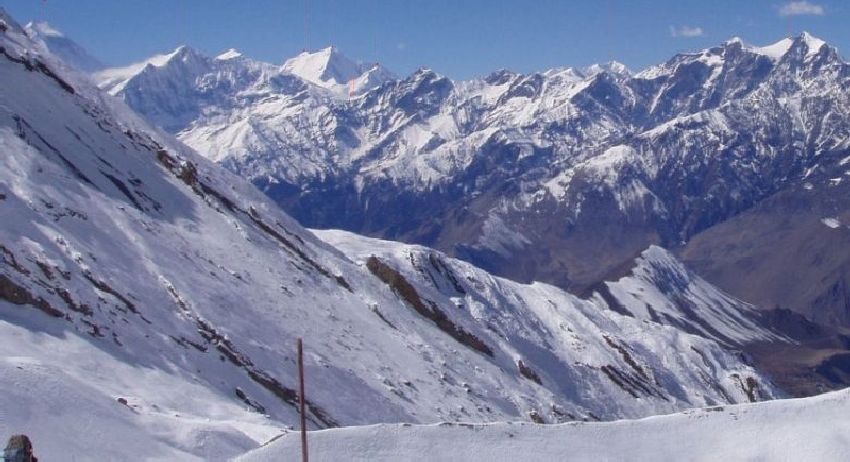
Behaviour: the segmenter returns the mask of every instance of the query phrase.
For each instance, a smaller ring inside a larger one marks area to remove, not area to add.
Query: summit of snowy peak
[[[188,57],[195,57],[202,56],[200,52],[191,47],[187,45],[180,45],[171,53],[167,55],[167,59],[164,64],[175,59],[185,59]]]
[[[219,55],[214,59],[224,61],[242,57],[242,53],[241,53],[234,48],[229,48],[228,50]]]
[[[583,70],[579,70],[572,67],[559,67],[545,71],[541,75],[548,79],[555,81],[568,82],[573,82],[583,80],[587,75]]]
[[[785,38],[770,45],[759,47],[750,47],[749,50],[757,54],[766,56],[774,60],[778,60],[785,55],[793,44],[793,40],[789,38]]]
[[[805,31],[803,31],[799,36],[795,38],[795,42],[801,42],[805,44],[807,48],[807,57],[818,53],[823,46],[827,43],[821,39],[816,37]]]
[[[378,63],[375,63],[359,77],[349,83],[349,91],[358,94],[371,89],[379,87],[385,82],[393,80],[397,80],[397,76]]]
[[[91,55],[81,46],[66,36],[60,31],[46,22],[30,22],[24,28],[25,34],[33,41],[39,43],[49,52],[59,58],[66,64],[86,73],[94,72],[102,69],[106,67],[101,61]]]
[[[357,78],[365,71],[364,66],[355,62],[344,55],[334,46],[329,46],[314,52],[305,51],[286,61],[283,66],[284,71],[294,74],[304,79],[317,84],[346,84],[351,80]]]
[[[633,72],[623,63],[616,61],[610,61],[605,63],[595,63],[583,69],[582,72],[585,76],[590,77],[602,72],[607,72],[612,74],[621,75],[629,77],[633,75]]]
[[[152,68],[161,68],[173,63],[193,61],[197,59],[203,59],[203,55],[187,45],[181,45],[169,53],[159,54],[138,62],[125,66],[105,69],[96,72],[92,75],[99,87],[114,95],[123,90],[127,82],[147,69]]]
[[[773,44],[761,47],[748,47],[749,51],[766,56],[774,60],[778,60],[786,55],[794,46],[805,46],[805,57],[816,55],[826,43],[825,41],[813,36],[809,33],[804,31],[799,36],[791,38],[792,37],[785,38]]]
[[[637,266],[656,267],[665,267],[674,270],[681,277],[686,278],[689,276],[689,272],[684,265],[678,260],[674,254],[667,249],[658,245],[653,244],[643,251],[636,260]]]
[[[395,79],[394,75],[377,63],[363,63],[355,61],[342,54],[336,46],[330,46],[313,52],[305,51],[285,62],[282,67],[282,72],[289,73],[318,86],[332,91],[338,94],[345,94],[360,93],[378,86],[387,81]]]
[[[797,38],[801,40],[812,46],[816,49],[818,49],[826,43],[825,41],[819,38],[814,36],[807,31],[803,31]]]
[[[37,22],[30,22],[26,24],[25,29],[30,37],[42,36],[43,37],[64,37],[63,33],[46,22],[42,21]]]
[[[491,85],[502,85],[513,79],[518,75],[516,72],[504,68],[493,72],[484,77],[483,81]]]
[[[422,66],[417,69],[410,77],[411,80],[433,79],[437,79],[444,78],[444,76],[436,72],[432,69],[426,66]]]

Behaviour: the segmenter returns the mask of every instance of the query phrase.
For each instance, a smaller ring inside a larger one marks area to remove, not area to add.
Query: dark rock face
[[[850,326],[850,295],[847,284],[850,279],[850,255],[846,250],[850,244],[850,232],[844,223],[850,222],[850,185],[830,182],[831,178],[843,178],[843,169],[831,169],[811,175],[806,182],[783,189],[750,209],[694,237],[679,252],[688,265],[728,292],[766,309],[780,308],[795,311],[825,325]]]

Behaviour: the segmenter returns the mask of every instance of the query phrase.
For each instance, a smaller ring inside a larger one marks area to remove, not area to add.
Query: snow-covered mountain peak
[[[238,58],[244,56],[234,48],[229,48],[229,49],[216,57],[217,60],[224,61],[233,59]]]
[[[66,36],[60,31],[46,22],[30,22],[24,28],[26,34],[29,38],[58,57],[65,63],[78,70],[87,73],[97,71],[106,67],[101,61],[91,55],[81,46]]]
[[[761,47],[750,47],[748,50],[757,54],[766,56],[774,60],[778,60],[785,55],[793,44],[793,40],[789,38],[785,38],[773,44]]]
[[[804,49],[804,54],[803,56],[807,58],[817,54],[826,43],[825,41],[814,36],[809,33],[804,31],[798,37],[788,37],[769,45],[759,47],[755,46],[747,47],[747,51],[766,56],[776,61],[782,58],[795,47],[799,47]]]
[[[508,69],[503,68],[495,71],[489,74],[483,78],[484,82],[490,85],[499,86],[497,85],[502,85],[514,79],[518,74],[515,72]]]
[[[147,65],[154,67],[162,67],[167,65],[172,62],[178,61],[187,62],[192,60],[205,58],[203,57],[205,56],[195,49],[187,45],[180,45],[172,52],[165,55],[161,55],[161,60],[155,61],[150,61]]]
[[[171,52],[162,54],[155,55],[147,59],[126,66],[106,69],[93,73],[93,78],[97,82],[99,87],[114,95],[123,90],[129,80],[138,75],[147,69],[154,68],[162,68],[172,62],[181,61],[187,61],[191,58],[196,58],[201,55],[192,48],[185,45],[181,45]]]
[[[44,37],[65,37],[63,33],[49,24],[45,21],[40,21],[36,22],[29,22],[25,27],[25,28],[32,38],[36,35]]]
[[[616,61],[610,61],[605,63],[595,63],[583,69],[582,72],[585,76],[592,76],[602,72],[607,72],[613,74],[627,76],[632,76],[633,74],[631,70],[623,63]]]
[[[314,52],[305,51],[285,62],[283,66],[284,70],[311,82],[321,85],[334,84],[346,84],[351,80],[361,75],[365,70],[363,66],[346,57],[334,46],[329,46]]]
[[[579,70],[573,67],[557,67],[545,71],[540,74],[546,77],[555,76],[565,76],[569,75],[573,76],[578,79],[583,79],[586,75],[586,70],[588,69]]]
[[[814,54],[818,52],[826,43],[825,41],[812,35],[808,31],[803,31],[801,35],[797,38],[806,44],[809,50],[809,54]]]
[[[356,62],[341,53],[336,46],[329,46],[314,52],[305,51],[285,62],[282,67],[282,71],[299,77],[320,87],[330,90],[339,95],[359,94],[395,78],[393,74],[376,63],[364,63]]]

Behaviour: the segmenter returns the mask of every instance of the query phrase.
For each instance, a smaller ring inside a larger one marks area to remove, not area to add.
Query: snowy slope
[[[348,258],[301,227],[249,184],[147,125],[122,104],[64,67],[0,10],[0,146],[5,155],[0,160],[0,350],[3,388],[17,391],[0,394],[3,433],[26,429],[45,455],[80,454],[108,439],[110,455],[133,451],[129,458],[228,457],[261,444],[296,420],[294,338],[305,337],[310,388],[308,423],[311,428],[390,422],[609,419],[650,415],[698,405],[767,399],[780,394],[766,377],[745,363],[736,350],[710,339],[620,315],[545,284],[517,285],[455,261],[440,279],[403,266],[392,245],[386,258],[365,266]],[[172,57],[189,66],[196,59],[185,49]],[[454,271],[473,280],[450,277]],[[54,438],[57,427],[67,433]]]
[[[311,460],[323,461],[346,460],[470,461],[561,460],[594,461],[754,461],[845,461],[850,447],[850,418],[850,391],[844,390],[810,398],[690,410],[680,414],[652,417],[640,420],[603,423],[573,423],[547,426],[510,423],[482,424],[442,424],[425,426],[379,425],[312,432],[309,436]],[[301,451],[298,433],[290,432],[261,449],[252,452],[237,460],[249,461],[296,460]]]
[[[761,326],[758,312],[753,306],[731,297],[690,271],[669,252],[657,246],[650,246],[637,260],[629,275],[613,282],[605,282],[603,290],[611,295],[609,300],[625,314],[638,318],[675,326],[687,331],[723,342],[740,345],[753,342],[777,340],[782,339]]]
[[[725,340],[709,328],[694,335],[682,335],[681,331],[655,323],[674,324],[674,317],[652,320],[618,314],[609,303],[624,303],[597,295],[589,300],[582,300],[553,286],[537,283],[526,285],[495,277],[471,265],[427,248],[364,237],[337,230],[316,231],[317,236],[345,252],[354,261],[371,269],[382,263],[390,266],[415,287],[419,297],[431,303],[458,311],[451,317],[465,321],[464,327],[473,332],[476,323],[486,328],[480,335],[509,354],[521,370],[527,369],[529,378],[554,389],[585,406],[604,409],[608,403],[617,409],[617,393],[628,393],[651,407],[668,407],[657,401],[715,402],[744,401],[758,397],[760,385],[749,385],[747,370],[729,371],[734,359],[717,354],[716,345]],[[728,297],[722,298],[728,310],[718,315],[710,297],[684,296],[695,312],[705,316],[718,329],[725,329],[722,323],[747,317],[750,313],[735,311],[738,306]],[[781,337],[753,323],[748,332],[737,331],[739,342],[780,341]],[[689,378],[683,380],[716,384],[712,393],[692,393],[665,379],[666,374]],[[639,280],[648,289],[660,291],[645,280],[633,277],[621,280],[625,286],[636,287]],[[703,281],[696,279],[692,284],[715,295],[724,295]],[[662,313],[672,311],[669,300],[651,300]],[[574,387],[575,383],[590,384],[591,393]],[[681,281],[689,274],[670,271],[670,275]],[[555,412],[543,417],[545,421],[561,420]],[[576,414],[571,408],[565,408],[559,413]],[[695,324],[702,325],[700,318],[690,317]],[[615,292],[615,297],[625,297]]]
[[[67,37],[62,33],[45,22],[30,22],[25,27],[26,32],[33,41],[40,42],[53,54],[59,57],[67,64],[82,72],[89,73],[95,72],[108,67],[90,54],[81,46]]]
[[[3,391],[0,413],[0,435],[25,433],[33,438],[37,456],[42,460],[135,460],[143,459],[180,460],[222,459],[253,448],[277,435],[284,424],[269,419],[191,376],[131,360],[126,356],[97,344],[73,329],[21,313],[21,308],[0,301],[0,356],[0,385]]]

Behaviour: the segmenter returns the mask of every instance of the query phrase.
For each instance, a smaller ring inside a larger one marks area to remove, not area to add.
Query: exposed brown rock
[[[387,285],[420,315],[432,321],[443,331],[462,344],[472,349],[492,357],[494,355],[493,350],[480,339],[453,323],[450,318],[432,302],[425,303],[416,290],[399,272],[376,257],[372,256],[367,261],[367,268]]]

